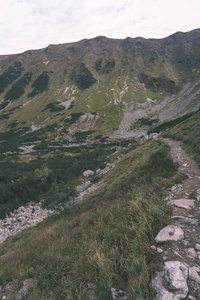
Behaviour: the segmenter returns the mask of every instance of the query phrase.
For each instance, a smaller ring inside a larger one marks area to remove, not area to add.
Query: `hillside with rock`
[[[199,108],[200,74],[200,29],[185,33],[179,32],[163,39],[127,38],[123,40],[111,39],[101,36],[89,40],[85,39],[76,43],[51,45],[44,49],[27,51],[21,54],[4,56],[0,56],[0,128],[2,132],[13,131],[17,136],[20,132],[21,141],[18,146],[24,147],[27,139],[37,143],[42,139],[64,143],[74,142],[105,138],[118,139],[139,137],[147,133],[150,124],[158,124],[176,118]]]
[[[15,55],[0,56],[0,266],[0,299],[20,299],[39,300],[44,299],[135,300],[200,300],[200,241],[199,236],[200,214],[200,72],[200,28],[187,33],[179,32],[163,39],[146,39],[142,38],[110,39],[102,36],[73,43],[54,45],[38,50],[31,50]]]

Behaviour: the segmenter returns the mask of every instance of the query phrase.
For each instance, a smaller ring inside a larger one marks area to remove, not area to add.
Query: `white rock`
[[[195,200],[191,199],[178,199],[176,200],[172,200],[171,202],[173,206],[174,204],[174,206],[186,209],[191,209],[194,205]]]
[[[163,253],[163,249],[159,247],[157,249],[158,254],[159,253]]]
[[[155,245],[151,245],[153,246],[150,246],[150,250],[151,249],[155,251],[157,249]]]
[[[89,178],[94,176],[95,175],[94,171],[90,170],[85,170],[87,171],[83,172],[83,176],[86,178]]]
[[[195,300],[197,299],[192,296],[190,294],[188,297],[189,300]]]
[[[186,247],[187,246],[189,245],[189,241],[185,240],[184,239],[183,243]]]
[[[200,283],[200,276],[199,276],[195,267],[191,267],[193,268],[189,268],[189,279],[190,279],[198,283],[199,285]]]
[[[165,227],[156,235],[155,240],[157,243],[167,241],[176,241],[184,239],[184,233],[180,226],[169,225]]]
[[[152,286],[153,289],[156,294],[155,300],[177,300],[181,299],[177,297],[176,296],[175,294],[170,292],[165,288],[164,288],[162,284],[163,280],[164,272],[156,272],[153,277]]]
[[[192,248],[188,248],[187,251],[188,256],[193,258],[197,258],[197,254],[195,250]]]
[[[198,251],[200,251],[200,244],[195,244],[195,247],[194,248]]]
[[[187,296],[188,290],[187,282],[188,274],[188,267],[184,264],[178,261],[167,261],[164,266],[165,270],[165,274],[164,277],[167,283],[169,284],[170,290],[174,292],[178,298],[179,299],[185,298]]]
[[[116,288],[111,288],[111,296],[113,300],[128,300],[128,297],[126,292],[120,290],[114,289]]]
[[[180,216],[172,216],[172,220],[180,223],[184,223],[191,224],[191,225],[198,226],[198,219],[186,218],[188,217]]]

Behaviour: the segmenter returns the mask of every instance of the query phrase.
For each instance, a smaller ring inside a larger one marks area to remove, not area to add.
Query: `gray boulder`
[[[177,207],[187,209],[192,209],[190,208],[194,207],[195,203],[195,200],[193,199],[176,199],[178,200],[173,200],[171,201],[172,205],[173,205]]]
[[[188,276],[188,267],[184,264],[178,261],[169,261],[165,263],[163,272],[156,272],[154,275],[152,283],[152,288],[156,295],[155,299],[158,300],[177,300],[185,298],[187,296],[188,292],[187,280]],[[164,287],[163,285],[164,282]]]
[[[128,297],[126,292],[120,290],[114,289],[116,288],[111,288],[111,294],[112,300],[128,300]]]
[[[153,277],[152,287],[156,295],[155,300],[179,300],[179,299],[174,293],[170,292],[165,288],[164,288],[162,284],[163,280],[164,272],[156,272]]]
[[[157,243],[167,241],[176,241],[184,239],[184,233],[180,226],[169,225],[165,227],[156,235],[155,240]]]
[[[189,279],[190,279],[198,283],[199,285],[200,283],[200,277],[197,272],[200,272],[200,269],[194,266],[195,267],[189,268]]]
[[[95,174],[95,172],[91,170],[85,170],[87,171],[83,172],[83,176],[86,178],[89,178],[94,176]]]
[[[27,294],[29,290],[32,286],[33,282],[33,279],[29,278],[30,279],[26,279],[23,284],[23,286],[18,293],[18,299],[23,299],[23,296],[24,298]]]
[[[165,273],[164,277],[169,286],[169,290],[175,293],[179,300],[180,299],[184,298],[187,296],[188,290],[187,282],[188,274],[188,267],[184,264],[178,261],[167,261],[169,262],[165,262]]]

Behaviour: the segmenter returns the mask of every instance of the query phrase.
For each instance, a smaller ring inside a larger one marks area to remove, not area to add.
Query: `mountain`
[[[125,291],[130,299],[151,299],[156,298],[151,288],[151,282],[158,270],[166,271],[163,261],[179,263],[180,259],[186,262],[189,276],[186,286],[182,279],[185,267],[180,271],[180,263],[177,273],[171,268],[179,280],[178,287],[167,293],[172,283],[160,275],[160,285],[168,295],[180,295],[180,279],[184,284],[184,294],[189,290],[188,298],[199,299],[200,292],[197,288],[199,276],[194,265],[198,265],[197,250],[199,246],[198,234],[199,196],[198,168],[180,148],[180,142],[163,140],[163,137],[181,141],[186,152],[200,164],[200,112],[199,108],[200,76],[200,29],[187,33],[180,32],[161,40],[143,38],[116,40],[101,37],[63,45],[51,45],[44,49],[0,57],[0,205],[0,293],[3,298],[14,299],[110,299],[113,290],[123,297]],[[172,218],[185,220],[182,228],[185,232],[184,242],[166,242],[155,247],[155,236],[167,225],[171,224],[172,207],[166,199],[178,199],[178,197],[192,198],[195,207],[182,215],[182,211]],[[135,139],[147,134],[162,132],[161,137],[154,139]],[[89,179],[85,174],[94,174]],[[55,214],[40,222],[55,211]],[[168,144],[173,145],[172,152]],[[157,299],[160,293],[157,289]]]
[[[35,138],[31,135],[32,140],[42,139],[61,141],[91,140],[108,137],[112,139],[139,137],[146,133],[150,125],[160,124],[164,121],[168,121],[199,108],[200,76],[200,28],[186,33],[178,32],[164,39],[147,39],[141,38],[111,39],[101,36],[91,39],[85,39],[75,43],[55,45],[50,45],[46,48],[38,50],[30,50],[20,54],[0,56],[0,128],[1,132],[12,130],[21,130],[24,135],[34,133]]]

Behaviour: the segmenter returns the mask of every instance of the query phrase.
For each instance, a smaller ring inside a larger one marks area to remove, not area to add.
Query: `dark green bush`
[[[73,70],[70,77],[75,83],[78,87],[79,88],[83,90],[88,88],[94,84],[97,80],[93,77],[92,73],[88,70],[84,63],[81,62],[81,63],[76,66]]]
[[[47,90],[48,90],[49,79],[50,79],[47,71],[45,71],[40,75],[39,75],[35,81],[33,83],[31,87],[33,88],[33,91],[27,95],[29,96],[27,97],[33,97]]]
[[[22,96],[25,92],[25,89],[24,89],[30,82],[32,78],[32,72],[26,72],[21,79],[20,79],[14,84],[13,85],[10,90],[6,93],[5,98],[5,100],[15,100]]]
[[[15,61],[13,65],[13,66],[8,67],[0,76],[0,93],[1,93],[5,90],[7,86],[14,82],[22,73],[22,72],[24,69],[22,63],[19,61]]]

